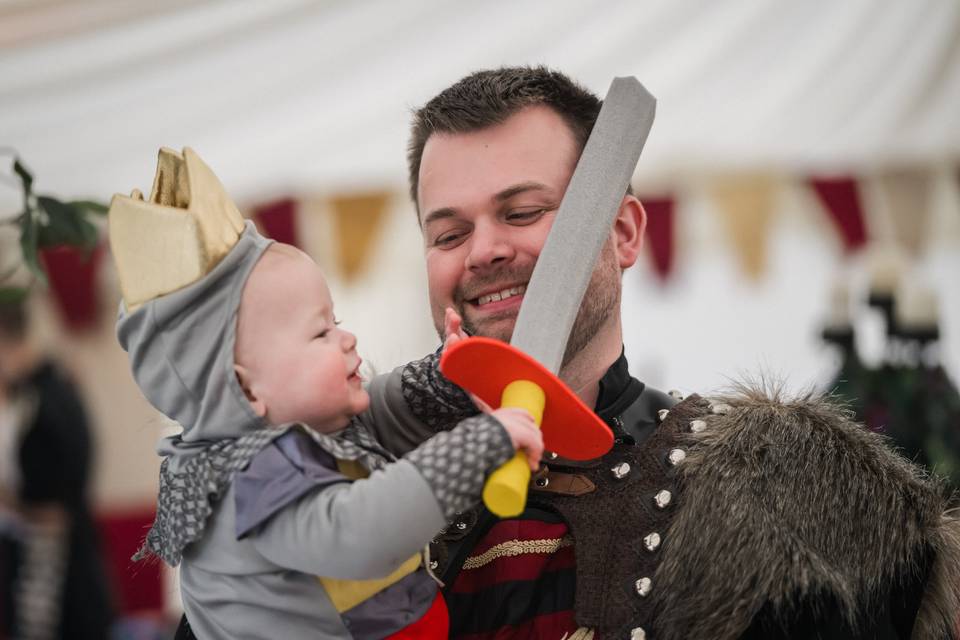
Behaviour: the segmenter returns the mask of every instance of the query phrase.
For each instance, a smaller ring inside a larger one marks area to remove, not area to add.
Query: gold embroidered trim
[[[556,539],[517,540],[506,541],[496,545],[479,555],[468,557],[463,564],[462,568],[466,570],[480,568],[499,558],[530,554],[551,554],[564,547],[573,546],[573,540],[569,535],[562,538]]]

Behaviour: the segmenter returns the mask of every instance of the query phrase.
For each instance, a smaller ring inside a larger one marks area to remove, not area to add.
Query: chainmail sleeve
[[[437,432],[450,429],[462,419],[477,414],[478,410],[466,392],[448,379],[440,372],[439,365],[441,349],[421,359],[410,363],[401,368],[401,388],[404,399],[415,417]]]
[[[508,434],[500,422],[491,415],[484,414],[465,419],[454,429],[438,433],[403,458],[416,466],[432,490],[443,512],[445,518],[449,520],[458,512],[464,511],[478,501],[488,473],[507,461],[515,452]]]

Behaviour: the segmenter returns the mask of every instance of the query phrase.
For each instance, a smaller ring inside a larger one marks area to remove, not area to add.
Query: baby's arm
[[[539,458],[540,435],[528,414],[518,410],[503,410],[494,414],[474,416],[463,421],[453,430],[438,434],[400,460],[362,480],[336,484],[304,496],[274,516],[251,536],[254,545],[263,556],[278,565],[299,571],[341,579],[368,579],[386,576],[420,549],[458,512],[477,502],[488,472],[510,459],[517,445],[529,449]]]
[[[387,374],[375,377],[367,387],[371,400],[370,409],[358,417],[386,450],[398,456],[405,454],[436,433],[454,427],[460,420],[478,413],[478,409],[466,392],[443,376],[439,369],[439,362],[442,351],[438,351],[424,358],[399,367]],[[460,317],[448,308],[445,325],[445,348],[465,336],[460,326]]]

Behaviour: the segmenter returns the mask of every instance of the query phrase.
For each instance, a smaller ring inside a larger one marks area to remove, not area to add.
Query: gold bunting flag
[[[765,174],[753,174],[726,177],[715,182],[710,190],[712,197],[744,273],[752,280],[759,280],[765,271],[767,260],[767,243],[774,212],[777,183],[773,177]]]
[[[887,207],[888,217],[895,240],[910,257],[917,258],[922,254],[927,244],[930,213],[932,181],[929,173],[920,169],[902,169],[881,174],[879,181],[880,191]]]
[[[330,201],[332,214],[334,219],[333,231],[336,242],[335,252],[340,273],[344,280],[349,282],[363,271],[371,251],[375,247],[391,195],[385,191],[333,196]]]

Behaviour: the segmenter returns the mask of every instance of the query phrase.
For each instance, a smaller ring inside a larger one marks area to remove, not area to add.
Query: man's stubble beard
[[[588,345],[608,322],[614,314],[619,313],[621,294],[621,272],[613,246],[608,242],[604,246],[583,298],[569,338],[562,362],[561,369],[565,366]]]
[[[586,347],[613,315],[619,311],[621,296],[621,272],[613,245],[608,241],[604,246],[586,290],[568,340],[561,367],[565,366]],[[467,334],[485,336],[506,342],[510,341],[516,319],[513,313],[485,318],[482,325],[473,323],[468,316],[463,301],[454,299],[453,307],[462,318],[462,327]],[[444,337],[442,321],[437,319],[437,329],[442,341]]]

